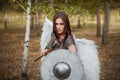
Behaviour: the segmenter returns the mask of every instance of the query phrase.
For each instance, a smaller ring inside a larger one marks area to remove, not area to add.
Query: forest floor
[[[40,47],[40,37],[36,35],[36,29],[31,30],[30,38],[29,49],[28,61],[27,66],[27,70],[28,78],[26,79],[24,77],[21,77],[22,63],[23,51],[24,43],[24,39],[25,29],[9,29],[5,30],[0,30],[0,80],[27,80],[27,79],[32,80],[41,80],[39,70],[40,72],[40,66],[41,62],[40,61],[36,62],[33,61],[41,54]],[[73,30],[73,34],[75,34],[77,38],[85,38],[90,39],[95,41],[97,46],[98,46],[99,56],[101,71],[100,75],[101,80],[120,80],[120,32],[112,33],[109,34],[109,44],[107,45],[101,45],[101,37],[99,38],[95,36],[95,31],[89,29],[79,28],[72,28]]]

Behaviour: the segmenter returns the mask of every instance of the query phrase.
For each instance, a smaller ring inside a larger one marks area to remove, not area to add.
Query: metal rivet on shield
[[[71,72],[71,68],[70,68],[69,64],[68,64],[64,62],[60,62],[56,64],[53,69],[54,75],[59,79],[67,79],[69,76]]]

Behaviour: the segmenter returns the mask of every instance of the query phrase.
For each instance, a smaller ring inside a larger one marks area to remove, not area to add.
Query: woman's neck
[[[59,40],[61,41],[65,38],[65,34],[61,34],[60,36],[59,34]]]

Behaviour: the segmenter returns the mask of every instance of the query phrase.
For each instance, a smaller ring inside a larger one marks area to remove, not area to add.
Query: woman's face
[[[64,34],[64,31],[65,25],[62,19],[61,18],[57,18],[55,22],[56,30],[58,34]]]

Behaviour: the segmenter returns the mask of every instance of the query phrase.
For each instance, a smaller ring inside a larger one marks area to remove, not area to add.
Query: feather
[[[52,21],[50,21],[46,16],[45,19],[42,30],[43,31],[41,35],[41,41],[40,46],[41,44],[41,49],[43,52],[48,43],[51,39],[51,34],[53,30],[53,25]]]
[[[94,41],[83,38],[84,39],[76,39],[74,35],[77,50],[77,54],[81,60],[84,66],[84,72],[83,79],[81,80],[99,80],[100,78],[99,74],[100,72],[100,66],[98,58],[98,53],[97,46],[96,46]],[[52,20],[51,22],[46,16],[45,21],[43,25],[43,29],[42,29],[43,31],[41,37],[41,47],[42,51],[43,51],[48,43],[51,39],[51,34],[53,30],[52,26],[53,26]]]
[[[97,46],[96,46],[94,41],[85,39],[85,38],[81,39],[75,39],[75,41],[77,49],[77,54],[81,60],[84,66],[84,73],[83,80],[99,80],[100,78],[99,74],[100,72],[100,67],[98,66],[100,66],[98,58],[98,55]]]

